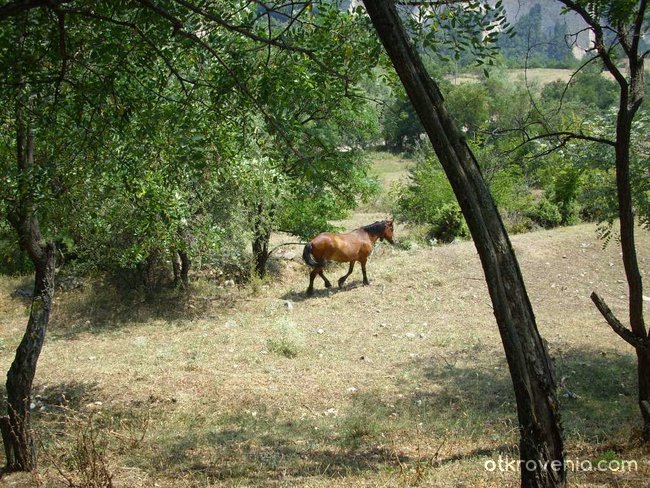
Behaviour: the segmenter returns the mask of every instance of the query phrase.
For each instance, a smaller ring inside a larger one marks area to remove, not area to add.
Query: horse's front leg
[[[355,261],[351,261],[349,265],[349,269],[347,273],[338,280],[338,284],[339,288],[341,288],[346,280],[353,271],[354,267]]]
[[[363,280],[363,285],[370,285],[370,284],[367,277],[366,268],[366,262],[367,258],[360,260],[361,268],[362,268]]]

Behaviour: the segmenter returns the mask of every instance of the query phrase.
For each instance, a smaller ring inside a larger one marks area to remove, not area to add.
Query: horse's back
[[[363,236],[355,232],[345,233],[346,234],[326,232],[318,235],[311,241],[312,247],[312,253],[317,260],[332,260],[342,262],[354,261],[366,257],[372,247],[368,238],[364,239]]]

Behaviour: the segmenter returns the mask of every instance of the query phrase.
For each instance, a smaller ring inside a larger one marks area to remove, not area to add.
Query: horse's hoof
[[[364,281],[363,284],[363,286],[370,286],[370,282],[366,281]]]
[[[338,287],[341,288],[342,288],[345,282],[346,281],[342,280],[344,281],[340,280],[338,282]]]
[[[333,285],[329,282],[326,282],[325,285],[326,288],[331,288],[332,286]]]
[[[307,296],[312,296],[314,292],[313,288],[308,288],[306,292]]]

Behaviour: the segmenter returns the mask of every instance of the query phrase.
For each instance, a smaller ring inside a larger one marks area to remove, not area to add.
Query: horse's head
[[[389,219],[391,220],[385,220],[384,223],[384,229],[381,238],[384,239],[388,240],[389,243],[394,244],[393,239],[394,228],[393,227],[393,219]]]

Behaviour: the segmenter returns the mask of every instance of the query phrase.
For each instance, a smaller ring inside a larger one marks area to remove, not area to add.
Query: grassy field
[[[530,68],[526,70],[522,69],[510,69],[506,71],[508,79],[512,82],[524,83],[527,81],[528,86],[535,86],[540,87],[557,80],[567,83],[574,71],[570,69],[542,68]],[[472,83],[477,83],[480,76],[468,73],[462,73],[455,76],[449,76],[448,78],[453,84]]]
[[[272,278],[242,287],[222,288],[208,281],[197,281],[188,293],[167,292],[154,298],[120,294],[97,281],[80,290],[59,293],[36,378],[33,417],[41,452],[41,466],[37,475],[9,475],[0,482],[4,486],[89,486],[87,478],[111,477],[116,487],[282,486],[327,487],[425,486],[448,487],[518,487],[518,473],[485,470],[486,464],[504,457],[517,458],[518,435],[515,407],[508,371],[477,254],[470,241],[451,245],[410,250],[379,244],[367,267],[372,286],[362,287],[358,268],[344,289],[325,290],[319,281],[313,298],[305,297],[308,269],[295,257],[275,258]],[[624,319],[626,288],[619,253],[614,243],[603,249],[591,224],[512,237],[543,336],[557,365],[568,459],[584,461],[636,460],[635,472],[569,472],[570,486],[646,486],[650,470],[650,453],[637,443],[638,415],[633,352],[606,325],[588,298],[591,291],[598,290],[617,314]],[[0,278],[0,370],[7,371],[25,326],[28,302],[11,294],[29,280]],[[638,253],[646,276],[649,267],[650,235],[640,232]],[[341,224],[350,227],[371,221],[382,214],[364,213]],[[333,266],[325,272],[331,279],[344,273],[343,266]],[[383,169],[399,163],[384,160]]]

